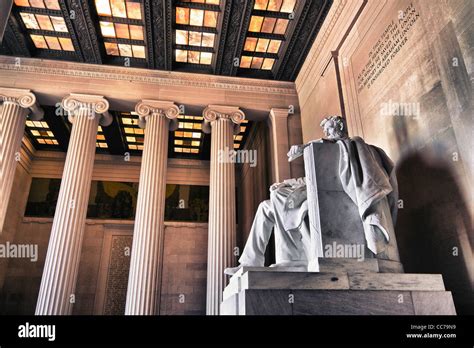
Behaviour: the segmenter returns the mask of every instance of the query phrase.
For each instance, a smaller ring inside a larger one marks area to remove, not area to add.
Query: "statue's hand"
[[[293,145],[287,154],[288,158],[288,161],[292,161],[302,155],[305,147],[305,145]]]
[[[270,192],[275,190],[279,188],[282,184],[283,183],[275,183],[271,185],[270,188]]]

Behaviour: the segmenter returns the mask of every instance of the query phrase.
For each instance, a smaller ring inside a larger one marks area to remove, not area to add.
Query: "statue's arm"
[[[312,140],[305,144],[297,145],[292,145],[288,153],[287,152],[288,160],[290,162],[303,155],[304,151],[304,149],[312,143],[320,143],[324,140],[320,139],[315,139],[317,140]]]

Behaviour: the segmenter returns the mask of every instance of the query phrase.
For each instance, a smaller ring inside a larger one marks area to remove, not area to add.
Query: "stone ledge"
[[[451,293],[447,291],[400,291],[390,290],[378,291],[370,290],[364,291],[342,290],[258,290],[248,289],[233,295],[221,303],[221,315],[228,315],[456,315]]]
[[[237,273],[233,275],[223,293],[223,301],[238,293],[247,290],[285,290],[289,291],[298,290],[340,290],[363,291],[422,291],[429,292],[445,290],[444,283],[441,275],[437,274],[416,274],[394,273],[385,273],[367,272],[363,273],[338,271],[339,272],[299,272],[289,271],[288,268],[283,269],[279,269],[255,267],[243,267]]]

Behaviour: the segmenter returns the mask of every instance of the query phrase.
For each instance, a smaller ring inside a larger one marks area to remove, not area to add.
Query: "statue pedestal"
[[[234,274],[224,291],[221,309],[221,315],[452,315],[456,314],[451,293],[445,289],[441,274],[431,274],[381,273],[377,259],[371,259],[362,261],[343,259],[320,259],[320,273],[299,272],[290,268],[244,267]]]

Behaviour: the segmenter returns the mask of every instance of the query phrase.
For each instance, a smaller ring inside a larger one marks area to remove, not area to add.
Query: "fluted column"
[[[284,109],[272,108],[269,117],[269,123],[271,135],[270,139],[272,148],[271,152],[273,165],[272,167],[273,179],[274,182],[281,182],[291,177],[290,170],[290,166],[287,155],[289,148],[288,119],[289,114],[288,109]]]
[[[206,311],[208,315],[219,315],[219,308],[225,283],[224,268],[233,266],[236,258],[232,252],[236,245],[236,217],[235,194],[235,165],[225,154],[233,150],[233,135],[238,132],[240,123],[245,117],[243,112],[236,107],[210,105],[202,112],[205,122],[203,130],[212,133],[211,140],[210,195],[209,201],[208,244],[207,293]]]
[[[112,117],[108,113],[109,103],[104,97],[76,94],[72,94],[62,100],[62,106],[69,114],[69,121],[73,124],[55,213],[36,309],[36,315],[64,315],[71,314],[73,305],[75,301],[75,289],[80,257],[94,161],[98,125],[107,126],[112,122]]]
[[[170,120],[174,120],[179,113],[178,107],[173,102],[144,100],[137,105],[135,110],[139,116],[140,126],[145,129],[144,146],[142,157],[136,215],[135,220],[129,277],[127,293],[125,315],[146,315],[159,314],[160,285],[163,248],[164,226],[164,218],[168,145],[168,135],[170,128]]]
[[[32,120],[40,120],[43,116],[43,110],[36,104],[36,96],[29,90],[5,88],[0,87],[0,99],[3,103],[0,112],[0,190],[2,198],[0,201],[0,234],[3,230],[4,222],[14,179],[16,166],[18,162],[18,153],[20,152],[22,139],[24,133],[26,117],[28,116]]]

